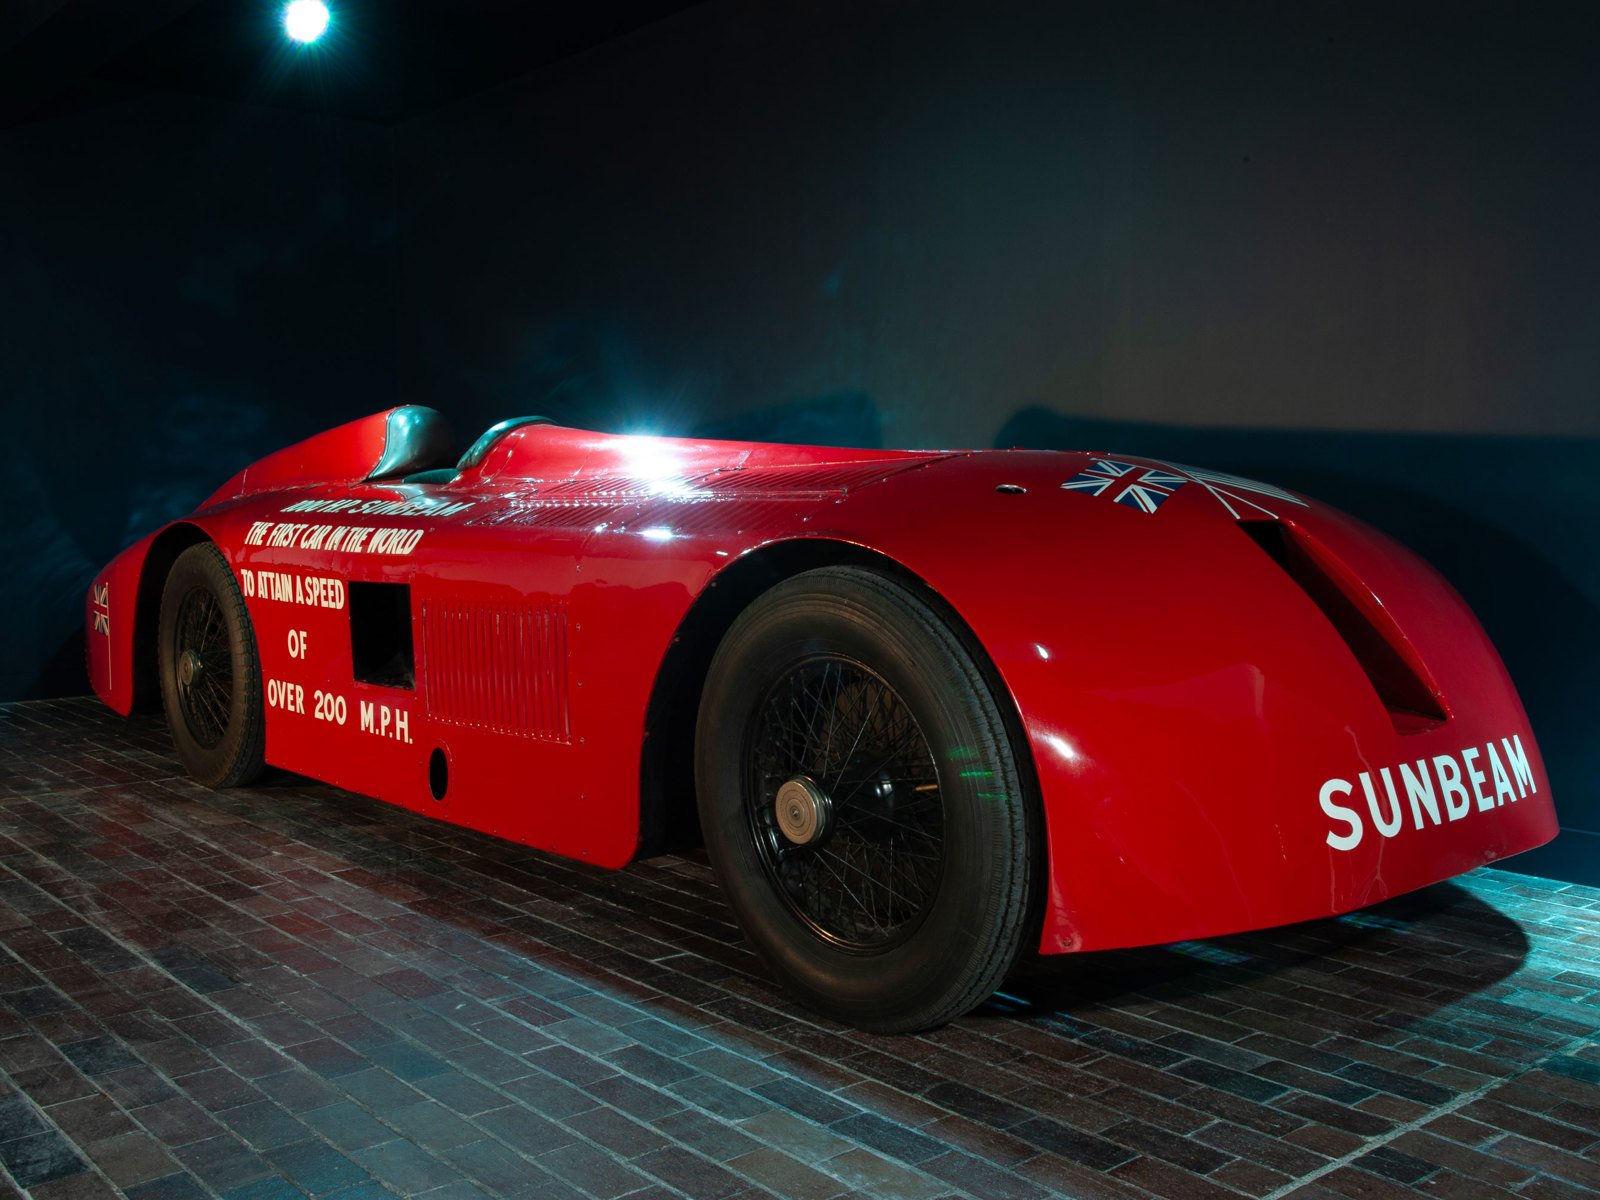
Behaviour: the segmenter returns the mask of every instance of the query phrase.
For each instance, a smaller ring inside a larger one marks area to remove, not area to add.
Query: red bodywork
[[[699,682],[689,631],[718,628],[697,615],[786,565],[869,558],[922,581],[971,630],[1015,708],[1035,770],[1048,838],[1048,901],[1040,948],[1051,953],[1197,938],[1341,913],[1540,845],[1557,832],[1546,775],[1525,714],[1499,658],[1463,601],[1437,573],[1396,543],[1336,511],[1259,484],[1127,457],[1055,452],[882,452],[620,436],[536,424],[507,432],[480,463],[447,483],[360,482],[384,451],[384,413],[275,454],[235,478],[189,519],[131,547],[108,566],[89,591],[90,670],[96,692],[124,714],[154,666],[148,639],[164,541],[214,540],[237,572],[253,620],[267,691],[266,757],[271,764],[546,850],[620,868],[640,849],[642,789],[649,792],[647,741],[691,729]],[[1429,695],[1422,714],[1387,704],[1352,640],[1241,520],[1277,523]],[[349,585],[369,582],[408,583],[416,685],[410,690],[354,680]],[[445,799],[430,794],[429,759],[437,747],[450,764]]]

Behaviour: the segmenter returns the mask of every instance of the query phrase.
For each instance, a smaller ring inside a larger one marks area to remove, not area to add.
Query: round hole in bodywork
[[[449,762],[443,747],[436,747],[429,757],[428,780],[430,793],[435,801],[442,801],[446,795],[449,783]]]

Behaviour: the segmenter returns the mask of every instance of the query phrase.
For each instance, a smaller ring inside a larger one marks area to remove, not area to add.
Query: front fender
[[[851,501],[850,523],[943,595],[980,638],[1016,704],[1038,769],[1048,841],[1048,906],[1040,949],[1051,952],[1130,946],[1217,935],[1345,912],[1547,842],[1557,832],[1546,776],[1525,714],[1499,658],[1461,598],[1431,568],[1396,544],[1335,511],[1291,497],[1267,505],[1337,559],[1430,673],[1448,712],[1442,722],[1414,721],[1390,712],[1348,643],[1310,595],[1237,523],[1239,515],[1265,519],[1263,508],[1229,512],[1225,500],[1203,486],[1180,486],[1153,511],[1061,486],[1090,461],[1087,456],[1019,452],[939,462]]]

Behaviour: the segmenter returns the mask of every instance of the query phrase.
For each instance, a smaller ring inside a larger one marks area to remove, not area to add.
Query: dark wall
[[[1600,157],[1586,152],[1599,108],[1588,23],[1541,6],[857,3],[766,6],[742,2],[707,5],[626,40],[403,127],[399,142],[407,214],[404,379],[414,395],[470,402],[568,402],[679,423],[846,389],[875,397],[890,440],[978,444],[1025,403],[1120,420],[1254,427],[1600,435],[1594,278],[1600,262]]]
[[[1517,679],[1544,749],[1568,834],[1527,866],[1600,883],[1600,750],[1591,737],[1587,682],[1600,668],[1600,401],[1600,221],[1600,159],[1587,150],[1600,123],[1600,86],[1586,14],[1575,6],[845,3],[787,6],[717,3],[402,127],[397,144],[403,198],[401,394],[469,415],[469,424],[525,410],[607,427],[891,444],[1095,446],[1211,464],[1308,490],[1394,533],[1436,562],[1479,610]]]
[[[0,450],[11,498],[0,512],[0,543],[8,569],[0,577],[0,699],[84,692],[83,599],[91,574],[126,544],[190,509],[247,461],[328,424],[385,407],[395,393],[395,272],[391,133],[380,127],[190,98],[157,95],[0,133],[0,399],[6,423]]]

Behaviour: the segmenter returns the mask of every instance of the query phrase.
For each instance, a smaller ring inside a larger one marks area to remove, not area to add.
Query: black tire
[[[243,785],[258,776],[264,764],[264,711],[259,655],[245,602],[232,571],[216,545],[206,542],[190,547],[177,557],[164,585],[159,621],[158,670],[166,718],[180,760],[193,779],[207,787],[222,788]]]
[[[1037,858],[1042,850],[1037,809],[994,690],[956,630],[911,589],[868,569],[834,566],[798,574],[762,595],[741,614],[722,641],[709,668],[698,719],[695,762],[699,809],[708,853],[745,935],[778,978],[811,1008],[844,1023],[880,1033],[911,1032],[943,1024],[984,1001],[1005,979],[1034,924]]]

